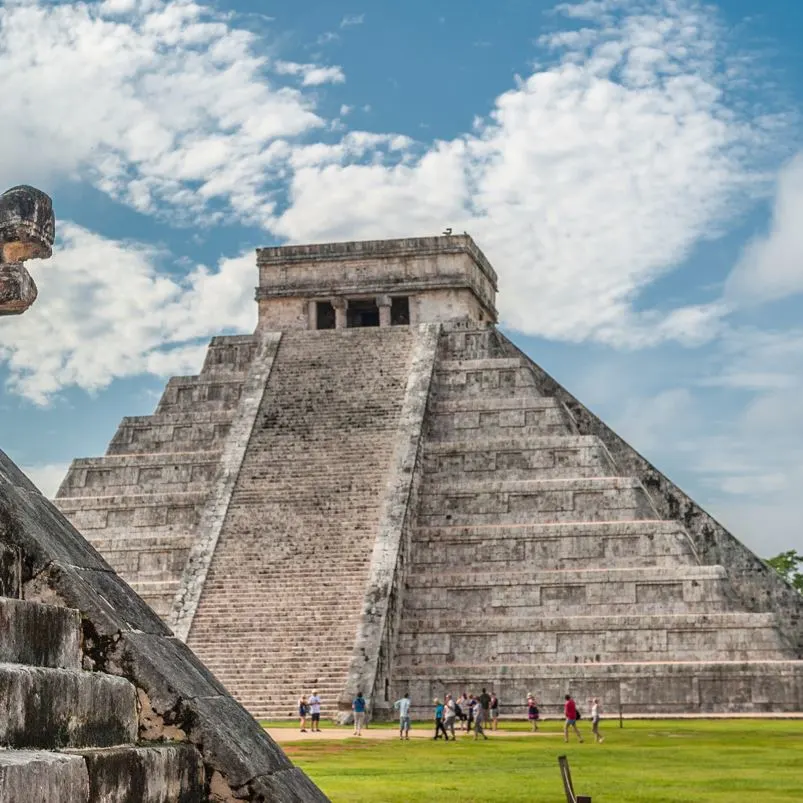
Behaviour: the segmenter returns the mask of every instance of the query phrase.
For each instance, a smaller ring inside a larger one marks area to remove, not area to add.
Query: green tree
[[[766,562],[772,567],[788,582],[800,593],[803,594],[803,555],[798,554],[796,550],[789,550],[767,560]]]

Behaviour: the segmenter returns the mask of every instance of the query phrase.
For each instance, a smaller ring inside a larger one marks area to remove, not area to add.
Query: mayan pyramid
[[[153,416],[124,418],[104,457],[75,459],[58,493],[57,504],[132,587],[157,611],[249,711],[260,718],[291,715],[298,695],[317,687],[330,715],[347,716],[356,689],[365,691],[374,716],[386,714],[390,702],[409,690],[420,714],[435,695],[486,686],[500,694],[503,713],[518,713],[529,691],[556,713],[565,692],[602,697],[608,710],[638,713],[801,711],[803,704],[803,598],[497,330],[496,276],[487,259],[468,236],[439,237],[268,248],[257,251],[259,324],[253,335],[213,338],[200,375],[171,378]]]

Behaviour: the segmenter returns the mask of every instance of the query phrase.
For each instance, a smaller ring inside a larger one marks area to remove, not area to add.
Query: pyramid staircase
[[[434,378],[422,459],[421,500],[410,546],[411,552],[391,683],[397,696],[409,690],[419,706],[444,693],[493,687],[500,696],[503,713],[520,714],[527,695],[534,692],[548,711],[558,713],[566,691],[581,700],[599,695],[609,710],[649,713],[803,710],[803,663],[794,644],[784,634],[768,600],[746,608],[724,566],[702,561],[684,524],[659,515],[640,478],[623,474],[598,434],[581,434],[565,402],[539,391],[536,369],[495,330],[444,333]]]

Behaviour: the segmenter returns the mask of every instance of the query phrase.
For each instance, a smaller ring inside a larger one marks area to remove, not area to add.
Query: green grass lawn
[[[561,738],[501,738],[484,742],[461,738],[454,743],[413,740],[408,742],[349,739],[341,742],[303,742],[283,745],[286,752],[334,802],[408,803],[433,800],[454,802],[565,802],[556,759],[563,752],[569,756],[576,792],[593,796],[594,803],[686,803],[746,801],[750,803],[771,803],[803,800],[803,721],[688,721],[666,720],[650,722],[626,722],[622,730],[615,721],[603,723],[604,745],[592,742],[588,722],[581,723],[586,743],[565,745]],[[559,723],[542,723],[544,732],[559,733]]]

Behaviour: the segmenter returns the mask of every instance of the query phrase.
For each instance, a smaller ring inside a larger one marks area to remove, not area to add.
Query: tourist
[[[474,714],[474,737],[476,741],[480,735],[486,740],[488,739],[487,735],[484,732],[484,727],[483,727],[486,717],[486,709],[484,709],[479,700],[475,699]]]
[[[354,715],[354,735],[359,736],[364,725],[365,717],[366,702],[363,696],[362,691],[358,691],[357,696],[353,701],[352,708]]]
[[[540,717],[540,713],[537,704],[537,702],[533,695],[528,695],[527,701],[528,711],[528,720],[530,721],[532,730],[534,732],[538,730],[538,721]]]
[[[481,694],[478,699],[480,708],[482,709],[483,722],[487,723],[490,718],[490,704],[491,698],[486,689],[482,688]]]
[[[471,733],[472,725],[474,720],[475,714],[475,709],[477,704],[475,696],[473,694],[468,696],[467,703],[467,732]]]
[[[579,717],[575,702],[572,698],[570,694],[565,694],[564,714],[565,718],[564,731],[564,741],[568,742],[568,735],[570,727],[574,729],[580,743],[584,742],[577,726],[577,721]]]
[[[599,722],[601,717],[602,709],[598,698],[596,697],[590,700],[591,704],[591,713],[592,731],[597,743],[602,743],[604,739],[599,732]]]
[[[448,740],[448,733],[451,732],[452,740],[456,740],[455,729],[456,709],[456,705],[451,694],[447,694],[445,697],[444,710],[443,719],[444,717],[444,731],[447,735]]]
[[[499,708],[499,700],[495,693],[492,693],[490,700],[490,717],[493,731],[498,730]]]
[[[402,699],[398,700],[394,704],[394,709],[399,709],[400,723],[400,739],[404,739],[409,740],[410,722],[410,711],[411,701],[407,692]]]
[[[463,692],[457,700],[455,705],[457,718],[460,723],[460,728],[463,732],[466,730],[468,699],[466,692]]]
[[[309,712],[309,708],[306,696],[302,695],[298,702],[298,713],[300,720],[300,732],[306,732],[306,719]]]
[[[311,713],[311,732],[320,732],[320,726],[321,700],[316,689],[314,689],[309,698],[309,706]]]
[[[465,731],[468,715],[468,697],[464,691],[457,699],[456,701],[457,723],[461,731]]]
[[[448,742],[448,735],[446,732],[443,721],[444,706],[437,697],[433,701],[435,708],[435,730],[434,741],[440,738],[442,732],[444,737]]]

